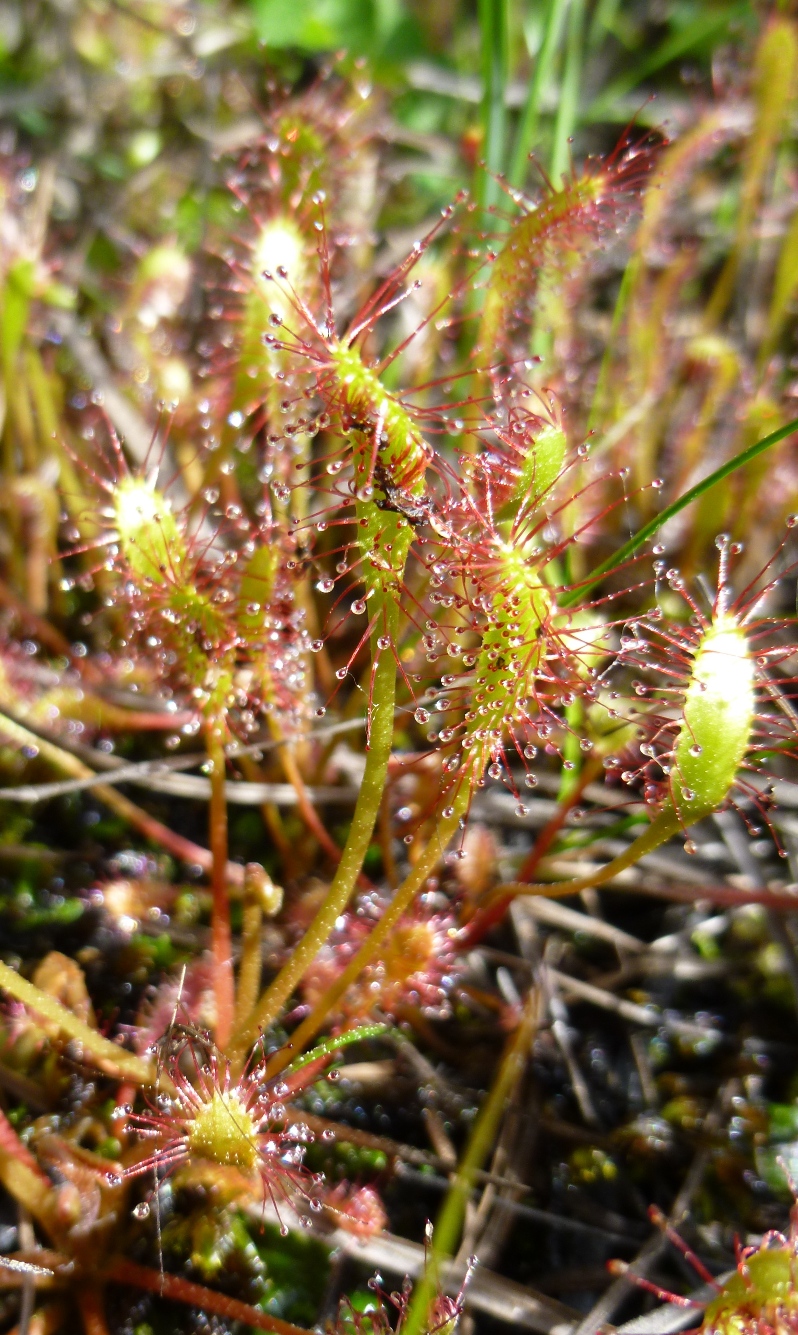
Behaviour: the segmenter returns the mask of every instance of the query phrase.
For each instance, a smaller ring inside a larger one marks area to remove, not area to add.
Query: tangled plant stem
[[[92,784],[92,790],[97,798],[146,838],[163,848],[180,861],[200,866],[206,873],[212,869],[212,855],[210,851],[172,830],[108,784]],[[0,733],[19,747],[33,747],[61,773],[78,780],[95,778],[95,772],[76,757],[0,712]],[[242,884],[243,875],[241,867],[229,862],[225,871],[231,884]]]
[[[722,803],[735,778],[748,744],[752,714],[749,678],[742,665],[749,660],[743,637],[720,621],[707,632],[705,653],[697,652],[694,667],[695,688],[686,705],[676,772],[669,799],[649,826],[624,853],[590,875],[557,885],[516,883],[495,889],[468,930],[479,930],[484,917],[492,922],[516,894],[539,894],[550,898],[567,896],[607,882]],[[504,621],[517,633],[520,621],[526,656],[524,669],[533,679],[540,650],[535,644],[548,617],[549,594],[543,590],[532,563],[527,567],[522,546],[500,544],[496,580],[491,596],[493,621],[488,625],[478,671],[495,693],[489,711],[495,725],[489,731],[495,746],[516,705],[503,701],[504,669],[492,665],[506,632]],[[476,746],[447,796],[448,803],[435,835],[357,955],[293,1034],[289,1050],[297,1051],[321,1030],[328,1014],[363,970],[377,959],[384,940],[407,909],[445,851],[469,807],[474,784],[481,777],[484,747]],[[283,1005],[331,932],[354,887],[354,879],[343,881],[340,868],[328,896],[301,944],[256,1007],[235,1047],[238,1053],[277,1017]],[[367,808],[368,831],[362,845],[362,859],[375,823],[391,745],[386,739],[385,768],[380,767]],[[378,661],[374,679],[374,701],[380,698],[379,676],[386,659],[385,653]],[[689,754],[700,736],[706,741],[702,760]],[[477,734],[482,720],[475,715],[466,735]],[[782,435],[773,433],[759,448],[763,449]],[[740,665],[737,674],[727,671],[727,662]],[[364,804],[365,777],[357,807]],[[710,705],[706,697],[709,662]],[[391,662],[392,692],[396,674]],[[730,735],[726,719],[735,723]],[[736,652],[727,652],[732,639]]]

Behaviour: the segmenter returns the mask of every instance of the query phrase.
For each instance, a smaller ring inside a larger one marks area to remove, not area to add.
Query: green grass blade
[[[484,168],[481,173],[479,197],[484,210],[496,203],[500,189],[494,177],[504,168],[507,131],[506,91],[509,53],[507,0],[479,0],[479,19],[482,53],[482,69],[483,87],[482,118],[484,137]]]
[[[735,471],[742,467],[798,429],[798,419],[794,419],[784,426],[742,451],[685,492],[634,534],[624,546],[610,558],[596,567],[586,581],[581,583],[561,600],[561,607],[573,606],[580,602],[585,594],[597,585],[605,575],[629,559],[669,520],[679,513],[688,505]]]
[[[610,372],[616,351],[616,342],[627,308],[640,262],[640,256],[634,252],[624,271],[613,312],[610,333],[602,359],[588,417],[588,430],[595,429],[597,422],[604,411]]]
[[[560,89],[550,170],[553,183],[558,188],[571,164],[570,142],[578,123],[580,106],[580,90],[584,51],[585,0],[570,0],[565,65]]]
[[[541,99],[551,79],[555,60],[560,48],[569,0],[549,0],[544,25],[543,38],[535,60],[533,74],[517,130],[508,176],[511,184],[519,188],[523,186],[526,176],[529,153],[537,146]]]
[[[745,12],[740,6],[729,10],[704,12],[680,30],[670,35],[650,54],[637,62],[602,91],[588,109],[587,116],[592,120],[600,120],[610,113],[614,102],[632,92],[644,80],[668,64],[688,55],[696,49],[720,37],[733,18],[742,18]]]

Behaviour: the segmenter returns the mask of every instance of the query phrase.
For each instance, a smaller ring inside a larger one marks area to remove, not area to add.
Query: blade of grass
[[[479,21],[481,41],[483,90],[482,119],[484,138],[484,166],[481,171],[479,196],[482,207],[485,211],[497,202],[500,188],[495,178],[504,166],[507,131],[506,89],[508,70],[508,23],[507,0],[479,0]]]
[[[613,360],[616,353],[616,343],[634,285],[636,274],[639,267],[639,254],[636,252],[629,261],[624,272],[613,312],[610,333],[602,359],[588,417],[588,431],[593,430],[604,409],[608,381]]]
[[[744,255],[751,245],[755,230],[754,223],[764,198],[784,129],[794,104],[798,69],[798,27],[785,15],[773,19],[766,27],[757,50],[753,88],[755,111],[753,131],[746,146],[744,171],[736,217],[736,227],[734,243],[718,278],[705,313],[704,321],[706,329],[712,329],[718,324],[731,302]]]
[[[622,0],[598,0],[593,12],[589,27],[587,43],[588,49],[593,50],[598,47],[608,34],[614,37],[627,46],[622,28],[619,32],[618,17],[621,10]]]
[[[552,77],[554,62],[561,46],[563,31],[569,0],[549,0],[544,25],[542,41],[535,60],[534,71],[518,126],[508,176],[511,184],[519,188],[523,186],[526,175],[529,154],[537,146],[541,99]]]
[[[551,178],[556,188],[560,186],[571,162],[570,142],[575,131],[579,115],[580,89],[583,61],[585,0],[570,0],[566,49],[565,66],[560,89],[551,162]]]
[[[645,79],[668,64],[686,56],[702,45],[715,41],[734,19],[743,17],[746,13],[741,6],[728,10],[706,12],[680,30],[666,37],[655,50],[635,64],[606,87],[588,108],[587,116],[592,120],[601,120],[609,113],[614,103],[637,88]]]
[[[440,1266],[454,1253],[477,1170],[481,1169],[493,1146],[498,1125],[517,1083],[523,1072],[540,1018],[540,995],[535,986],[529,991],[519,1025],[506,1046],[492,1086],[475,1122],[464,1154],[434,1229],[431,1255],[425,1270],[415,1288],[403,1327],[403,1335],[418,1335],[430,1329],[429,1317],[436,1294]]]
[[[638,530],[614,555],[595,568],[585,581],[581,583],[561,600],[561,606],[566,607],[575,605],[581,601],[584,595],[597,585],[605,575],[628,560],[669,520],[678,514],[688,505],[736,470],[742,467],[798,429],[798,419],[794,419],[784,426],[742,451],[685,492],[672,503]]]

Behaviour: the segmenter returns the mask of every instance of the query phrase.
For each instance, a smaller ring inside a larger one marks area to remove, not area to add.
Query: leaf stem
[[[624,852],[600,868],[583,877],[554,883],[529,883],[520,881],[499,886],[489,894],[481,912],[490,914],[496,902],[507,903],[518,895],[538,895],[549,898],[560,898],[579,893],[612,880],[622,872],[659,847],[682,828],[679,818],[673,807],[667,806]]]
[[[262,922],[263,916],[260,889],[255,878],[264,874],[258,864],[254,864],[245,871],[241,944],[241,956],[239,968],[234,1029],[238,1029],[245,1021],[256,1004],[260,989],[262,969]]]
[[[100,1034],[51,996],[35,986],[6,964],[0,961],[0,988],[19,1000],[42,1018],[50,1022],[69,1038],[77,1041],[83,1049],[100,1067],[141,1085],[151,1085],[154,1081],[154,1071],[151,1063],[138,1056],[123,1049]]]
[[[281,1335],[309,1335],[304,1329],[220,1292],[187,1280],[181,1276],[143,1266],[123,1257],[115,1257],[105,1269],[104,1277],[112,1282],[149,1292],[173,1301],[183,1302],[204,1312],[211,1313],[240,1323],[244,1326]]]

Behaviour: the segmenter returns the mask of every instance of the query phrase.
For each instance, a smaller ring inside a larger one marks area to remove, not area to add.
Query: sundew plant
[[[796,773],[798,738],[796,361],[798,24],[789,10],[480,2],[479,13],[258,3],[225,7],[97,0],[0,23],[0,474],[0,1331],[148,1335],[169,1331],[452,1335],[461,1323],[594,1335],[643,1294],[694,1307],[705,1332],[770,1335],[798,1329],[798,1254],[785,1222],[798,1152]],[[709,1286],[683,1299],[646,1208]]]

